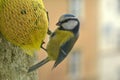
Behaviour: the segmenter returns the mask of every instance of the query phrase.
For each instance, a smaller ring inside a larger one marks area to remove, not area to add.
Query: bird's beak
[[[57,22],[56,25],[58,26],[62,23],[59,22]]]

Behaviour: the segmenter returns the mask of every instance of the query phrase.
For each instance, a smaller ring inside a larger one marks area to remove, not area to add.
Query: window
[[[119,15],[120,13],[120,0],[118,0],[117,4],[118,2],[118,7],[117,7]]]
[[[84,0],[69,0],[69,12],[77,16],[78,17],[83,17],[84,15]]]
[[[79,52],[75,52],[71,54],[69,62],[69,69],[70,79],[73,80],[79,80],[80,76],[80,69],[81,67],[80,66],[81,56]]]
[[[118,29],[117,33],[117,37],[116,41],[117,51],[120,52],[120,30]]]

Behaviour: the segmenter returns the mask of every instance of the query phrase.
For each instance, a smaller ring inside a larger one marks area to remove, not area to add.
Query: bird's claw
[[[40,47],[44,50],[46,51],[46,49],[42,46],[46,43],[43,41]]]

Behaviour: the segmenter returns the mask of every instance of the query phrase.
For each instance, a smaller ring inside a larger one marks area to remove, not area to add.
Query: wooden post
[[[35,57],[28,56],[28,55],[23,52],[22,51],[21,49],[13,45],[6,41],[6,39],[4,39],[4,38],[0,33],[0,80],[38,80],[38,76],[36,72],[27,73],[28,66],[29,67],[34,63],[35,59]]]

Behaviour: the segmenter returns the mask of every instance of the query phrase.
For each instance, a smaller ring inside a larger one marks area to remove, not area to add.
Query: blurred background
[[[120,80],[120,0],[43,0],[47,10],[49,12],[50,22],[49,26],[50,30],[54,31],[57,27],[56,25],[55,25],[61,15],[67,13],[71,13],[77,16],[79,19],[81,23],[80,30],[80,36],[74,47],[68,56],[58,67],[53,70],[51,70],[52,66],[53,66],[54,62],[50,62],[39,69],[39,80]],[[40,60],[41,60],[46,57],[47,53],[45,51],[41,50],[39,55]]]

